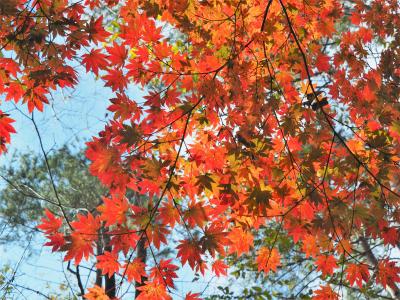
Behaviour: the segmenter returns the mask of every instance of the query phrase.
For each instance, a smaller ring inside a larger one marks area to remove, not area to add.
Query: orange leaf
[[[336,261],[336,260],[333,255],[329,255],[327,256],[323,255],[318,257],[316,262],[317,268],[317,270],[321,271],[323,276],[330,275],[334,274],[333,273],[333,270],[338,267]]]
[[[222,275],[226,276],[227,275],[227,271],[228,267],[222,260],[216,260],[212,265],[212,270],[218,278],[219,277]]]
[[[330,60],[329,56],[328,56],[324,54],[319,54],[316,60],[316,66],[320,72],[328,72],[330,68]]]
[[[320,289],[315,291],[312,299],[315,300],[338,300],[339,298],[338,294],[334,292],[330,286],[321,286]]]
[[[258,251],[256,261],[258,264],[258,271],[259,271],[263,270],[266,274],[267,273],[272,269],[275,273],[276,271],[278,266],[280,266],[280,255],[277,249],[273,248],[271,251],[268,247],[263,247]]]
[[[231,242],[230,246],[229,247],[229,254],[236,252],[238,257],[242,255],[240,254],[247,253],[250,249],[252,246],[253,248],[253,236],[250,232],[246,232],[241,228],[237,228],[237,227],[232,229],[229,233],[228,238]]]
[[[145,265],[139,258],[135,258],[132,262],[128,262],[124,267],[126,270],[126,274],[129,282],[134,280],[139,283],[142,282],[142,277],[146,277]]]
[[[46,234],[54,234],[58,232],[62,225],[62,219],[57,217],[47,209],[45,209],[46,218],[45,216],[41,220],[41,224],[36,227],[41,230]]]
[[[146,281],[144,286],[138,287],[138,288],[141,292],[137,298],[135,299],[138,300],[170,300],[172,299],[167,293],[165,285],[161,284],[157,282],[152,282]]]
[[[369,273],[368,266],[365,264],[359,264],[361,265],[355,264],[349,264],[347,268],[346,269],[347,276],[346,277],[349,282],[352,286],[353,286],[355,282],[361,290],[362,287],[362,282],[368,282],[370,276]]]
[[[88,300],[110,300],[110,299],[105,293],[104,289],[99,286],[96,285],[92,288],[88,288],[88,293],[84,295],[84,298]]]
[[[98,264],[97,262],[96,267],[102,270],[102,275],[108,274],[109,279],[113,274],[114,274],[118,272],[120,267],[121,267],[120,263],[118,261],[118,256],[110,252],[106,251],[105,250],[104,254],[100,255],[97,256]]]

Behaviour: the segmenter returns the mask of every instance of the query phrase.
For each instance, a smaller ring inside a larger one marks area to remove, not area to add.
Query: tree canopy
[[[6,101],[22,102],[33,115],[51,101],[49,91],[74,87],[79,80],[76,68],[81,65],[115,93],[108,108],[112,116],[102,131],[87,144],[86,156],[91,162],[89,169],[108,190],[96,212],[82,212],[73,217],[69,216],[54,184],[52,188],[57,207],[46,211],[38,228],[44,232],[53,251],[65,251],[65,260],[77,264],[94,256],[100,228],[109,236],[111,248],[95,258],[104,275],[119,274],[114,294],[96,285],[87,291],[85,299],[106,299],[123,296],[121,287],[125,281],[139,282],[137,299],[172,299],[178,270],[187,264],[196,274],[204,275],[207,269],[218,277],[230,273],[229,262],[249,260],[249,267],[260,276],[274,274],[303,260],[310,263],[310,270],[317,278],[312,293],[301,296],[316,299],[337,299],[344,296],[343,286],[367,296],[400,299],[400,269],[393,254],[399,249],[400,73],[400,8],[397,0],[346,1],[332,0],[201,0],[144,0],[90,0],[78,1],[56,0],[3,0],[0,5],[0,92]],[[5,151],[15,131],[12,116],[1,111],[0,124],[1,150]],[[176,240],[175,251],[168,259],[158,259],[153,253]],[[138,245],[144,241],[153,262],[144,263],[137,254]],[[129,91],[132,85],[140,86],[147,94],[139,99]],[[149,201],[131,203],[127,194],[144,195]],[[186,299],[201,299],[202,295],[194,292],[186,294]],[[287,297],[295,297],[288,288]],[[55,179],[48,169],[53,184]]]

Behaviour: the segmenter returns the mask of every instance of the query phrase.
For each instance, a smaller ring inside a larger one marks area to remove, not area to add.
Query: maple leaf
[[[381,284],[385,289],[388,284],[393,289],[396,285],[396,283],[400,282],[400,267],[398,267],[394,261],[389,261],[388,259],[384,259],[380,261],[379,261],[378,265],[377,270],[376,282]]]
[[[191,228],[197,225],[200,227],[202,227],[204,223],[208,219],[207,214],[207,206],[202,202],[196,202],[196,203],[192,201],[193,202],[189,203],[188,209],[183,212],[183,215],[185,220]]]
[[[153,282],[157,283],[161,285],[165,284],[170,287],[174,288],[174,285],[173,280],[178,277],[175,271],[179,268],[175,265],[171,263],[172,259],[165,260],[161,259],[157,266],[153,267],[150,271],[150,278],[153,278]]]
[[[83,297],[88,300],[110,300],[110,299],[106,294],[104,290],[104,289],[97,285],[96,285],[92,288],[88,288],[88,293],[86,293]]]
[[[122,144],[126,143],[128,147],[132,147],[130,146],[135,145],[140,141],[141,141],[142,135],[142,133],[139,127],[134,124],[129,125],[127,124],[123,124],[123,130],[122,128],[120,134],[122,138],[120,142]]]
[[[110,34],[105,30],[104,29],[102,25],[103,21],[103,16],[101,16],[96,20],[95,21],[93,17],[88,25],[87,30],[88,34],[89,32],[89,37],[93,42],[97,44],[99,42],[104,42],[106,39]]]
[[[255,186],[252,190],[248,197],[247,203],[246,204],[248,205],[248,209],[257,213],[265,213],[266,209],[267,208],[271,208],[270,203],[269,204],[271,197],[271,193],[269,190],[265,190],[263,189],[259,186]]]
[[[211,174],[203,174],[205,175],[201,175],[197,176],[197,179],[196,186],[199,186],[199,192],[202,192],[205,188],[209,190],[210,191],[212,191],[212,183],[214,183],[215,182],[210,175]]]
[[[227,271],[228,267],[222,260],[216,260],[212,265],[212,270],[218,278],[219,277],[222,275],[225,276],[227,275]]]
[[[64,247],[67,251],[64,261],[68,261],[74,258],[76,266],[79,264],[83,257],[88,260],[90,255],[93,254],[93,243],[97,240],[98,236],[98,231],[100,227],[100,222],[98,217],[95,217],[91,214],[89,212],[87,216],[79,214],[77,218],[78,220],[71,223],[73,231],[70,237],[66,239],[67,243]]]
[[[178,210],[174,205],[173,203],[169,202],[164,202],[163,206],[159,209],[160,214],[159,218],[160,218],[163,224],[170,225],[172,229],[175,225],[175,224],[180,222],[180,215]]]
[[[137,300],[155,300],[153,299],[162,300],[170,300],[172,299],[167,293],[165,285],[161,284],[157,282],[152,282],[146,281],[144,286],[143,286],[136,288],[142,292],[139,295],[136,299]]]
[[[244,253],[247,253],[253,245],[253,236],[250,232],[246,232],[241,228],[236,227],[232,229],[229,233],[228,238],[231,242],[228,253],[230,254],[236,252],[238,256],[240,256]]]
[[[41,220],[41,224],[36,227],[41,230],[45,233],[45,234],[50,235],[54,234],[58,232],[62,225],[62,219],[60,218],[55,217],[55,215],[47,209],[45,209],[46,218],[45,216]]]
[[[200,260],[202,261],[197,262],[197,264],[194,270],[196,273],[199,272],[204,276],[205,272],[208,268],[206,262],[204,260]]]
[[[330,60],[329,56],[328,56],[324,54],[319,54],[316,60],[316,67],[317,67],[319,71],[324,72],[328,72],[331,66],[329,60]]]
[[[106,47],[107,51],[109,54],[107,58],[111,63],[114,67],[115,66],[119,67],[123,65],[127,56],[128,52],[124,45],[123,44],[119,45],[114,41],[112,46],[110,47]]]
[[[120,263],[118,261],[118,256],[109,251],[105,251],[104,254],[100,255],[97,256],[97,261],[98,261],[96,265],[97,268],[102,270],[102,275],[108,274],[109,279],[113,274],[118,272],[120,267],[121,267]]]
[[[54,252],[62,249],[66,242],[63,234],[59,233],[55,233],[47,235],[46,234],[46,238],[50,240],[43,245],[47,246],[52,247],[52,252]]]
[[[123,227],[116,229],[108,232],[108,233],[111,237],[110,243],[113,247],[112,251],[116,253],[117,253],[121,250],[126,256],[127,254],[131,248],[135,248],[140,237],[139,236],[136,231],[133,231]]]
[[[98,207],[97,209],[101,214],[100,219],[105,221],[105,226],[110,226],[115,224],[120,225],[126,222],[126,214],[129,208],[129,205],[125,197],[115,197],[111,199],[109,198],[103,197],[104,204]]]
[[[97,77],[98,75],[99,70],[105,70],[107,67],[108,63],[106,59],[104,54],[102,54],[100,49],[92,49],[90,53],[82,55],[82,64],[84,64],[87,72],[91,70]]]
[[[65,238],[66,242],[66,243],[63,248],[67,250],[67,253],[64,258],[64,261],[68,261],[74,259],[75,261],[76,266],[77,264],[78,266],[81,261],[83,257],[86,260],[88,260],[91,254],[92,256],[93,252],[93,240],[89,239],[85,239],[82,235],[74,233],[70,236]]]
[[[185,300],[201,300],[202,298],[201,299],[201,294],[199,293],[194,293],[190,292],[185,295]]]
[[[398,242],[399,238],[399,234],[396,228],[392,227],[390,228],[385,228],[382,233],[382,236],[385,244],[389,244],[393,246],[395,246]]]
[[[317,270],[321,271],[323,276],[330,275],[334,274],[333,273],[333,270],[338,267],[336,261],[336,260],[333,255],[321,255],[316,259]]]
[[[167,244],[166,235],[170,233],[170,230],[166,228],[164,224],[153,224],[149,225],[146,231],[146,234],[150,243],[151,241],[157,249],[159,249],[161,243]]]
[[[31,90],[25,93],[25,96],[23,102],[27,102],[28,110],[30,114],[34,111],[35,107],[37,110],[42,112],[44,107],[43,103],[44,103],[48,104],[48,100],[41,94],[45,92],[42,92],[38,93],[37,88],[35,90]]]
[[[107,75],[105,75],[101,78],[105,80],[105,86],[107,87],[111,87],[112,91],[117,91],[117,90],[121,92],[127,87],[128,81],[127,77],[126,77],[120,69],[111,69],[107,71]]]
[[[346,269],[347,276],[346,277],[349,282],[352,286],[353,286],[355,282],[361,290],[362,287],[362,282],[368,282],[370,277],[368,267],[366,264],[349,264]]]
[[[213,223],[211,226],[205,228],[204,232],[204,236],[200,239],[199,243],[203,252],[208,251],[213,258],[215,256],[215,252],[218,252],[223,255],[225,254],[224,246],[226,246],[229,242],[229,241],[226,236],[226,232],[224,232],[224,228],[223,227]]]
[[[139,258],[135,258],[132,262],[127,262],[124,267],[125,268],[128,281],[132,281],[134,280],[139,283],[142,282],[142,277],[146,277],[145,265]]]
[[[95,138],[91,143],[87,143],[88,148],[85,153],[88,158],[93,161],[91,165],[90,165],[89,169],[92,174],[99,177],[103,182],[107,180],[108,183],[108,173],[115,168],[115,165],[118,160],[118,152],[115,148],[111,148],[99,139]]]
[[[300,206],[299,204],[299,209],[302,217],[306,220],[310,220],[310,221],[314,219],[314,213],[315,209],[314,208],[308,201],[304,201]]]
[[[114,117],[116,119],[120,118],[122,122],[123,121],[129,119],[135,120],[139,120],[141,112],[138,106],[135,101],[133,101],[126,96],[126,94],[122,93],[117,93],[117,94],[116,98],[109,99],[112,104],[107,108],[110,111],[115,112]]]
[[[161,31],[161,27],[156,27],[156,23],[151,19],[146,19],[144,23],[143,21],[143,34],[144,40],[150,42],[154,41],[158,41],[162,38]]]
[[[339,298],[338,294],[334,292],[330,286],[321,286],[319,290],[314,291],[314,296],[311,298],[314,300],[338,300]]]
[[[0,57],[0,64],[5,72],[11,74],[12,76],[17,77],[17,73],[21,72],[21,70],[18,64],[13,59],[2,57]]]
[[[18,83],[14,82],[10,82],[9,86],[5,89],[6,93],[7,93],[6,98],[7,101],[14,99],[15,102],[18,102],[23,96],[25,92],[22,85]]]
[[[177,257],[181,257],[182,266],[183,265],[187,263],[185,262],[188,262],[190,267],[193,269],[196,264],[197,263],[201,261],[201,251],[202,253],[200,246],[198,242],[192,239],[188,239],[190,240],[181,240],[179,245],[177,247],[178,250]]]
[[[263,247],[258,251],[256,261],[258,265],[258,271],[259,271],[263,270],[266,274],[267,273],[272,269],[275,273],[276,271],[278,266],[280,266],[280,255],[277,249],[273,248],[271,251],[268,247]]]
[[[318,250],[317,242],[316,241],[315,237],[311,235],[307,235],[303,240],[303,242],[302,249],[306,256],[307,257],[315,257],[319,251]]]
[[[9,118],[7,114],[3,113],[0,109],[0,153],[6,150],[5,144],[6,144],[10,143],[11,139],[11,138],[10,134],[13,133],[17,133],[16,132],[13,126],[11,125],[14,121],[13,119]]]

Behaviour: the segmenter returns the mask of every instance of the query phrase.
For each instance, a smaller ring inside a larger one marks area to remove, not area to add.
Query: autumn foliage
[[[258,272],[275,272],[285,263],[275,245],[254,245],[253,233],[259,229],[279,223],[279,235],[290,236],[306,257],[312,259],[320,276],[321,287],[314,292],[314,299],[336,299],[340,296],[329,283],[330,278],[340,273],[348,286],[361,288],[371,282],[398,293],[400,266],[386,254],[377,255],[375,263],[353,249],[363,239],[377,241],[385,248],[399,246],[400,162],[400,93],[399,9],[397,0],[348,1],[330,0],[233,0],[197,1],[133,0],[37,1],[7,0],[0,3],[0,91],[5,100],[25,103],[30,112],[43,110],[52,90],[74,87],[78,81],[75,65],[81,64],[87,72],[93,74],[115,93],[108,108],[113,116],[103,130],[87,144],[87,157],[93,162],[89,170],[109,188],[109,193],[95,212],[80,213],[71,221],[61,208],[58,212],[47,211],[38,228],[44,232],[53,251],[65,251],[65,260],[73,260],[76,264],[93,257],[100,229],[110,237],[111,250],[97,256],[97,266],[105,275],[120,274],[119,281],[142,282],[138,299],[171,299],[178,268],[186,264],[197,273],[204,274],[208,270],[218,276],[229,274],[228,265],[223,261],[226,256],[255,253],[254,263]],[[136,257],[137,244],[144,239],[149,252],[167,245],[176,249],[170,259],[142,261]],[[0,111],[0,150],[4,151],[14,130],[11,117]],[[110,299],[106,291],[97,285],[87,291],[86,299]],[[144,99],[138,99],[127,90],[133,83],[148,92]],[[128,194],[147,197],[146,204],[128,201]],[[168,242],[178,235],[176,228],[185,230],[176,246]],[[201,294],[189,293],[186,299],[201,299]]]

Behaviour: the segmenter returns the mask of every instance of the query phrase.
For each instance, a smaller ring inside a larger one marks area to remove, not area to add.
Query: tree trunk
[[[145,244],[146,240],[144,236],[139,240],[137,247],[137,258],[138,258],[144,263],[146,263],[147,256],[147,252],[145,246]],[[135,298],[136,298],[140,295],[141,291],[137,288],[144,285],[146,280],[147,280],[147,277],[143,276],[141,278],[141,282],[136,282],[135,285]]]
[[[107,296],[111,299],[112,299],[116,297],[116,285],[115,274],[114,274],[110,277],[107,276],[109,275],[104,275],[105,283],[105,289]],[[108,234],[106,232],[103,236],[104,244],[104,250],[106,251],[110,251],[110,253],[112,249],[109,243],[110,243],[110,238]]]
[[[103,254],[102,231],[100,228],[99,232],[99,236],[98,238],[97,245],[96,254],[99,255]],[[102,287],[102,277],[101,270],[98,268],[96,268],[96,279],[95,283],[97,286]]]

